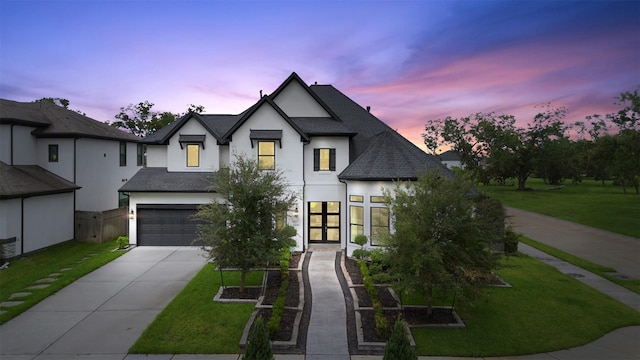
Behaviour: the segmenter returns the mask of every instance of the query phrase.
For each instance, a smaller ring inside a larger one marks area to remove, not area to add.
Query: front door
[[[309,202],[309,212],[308,210],[309,218],[309,241],[313,242],[340,243],[340,202]]]

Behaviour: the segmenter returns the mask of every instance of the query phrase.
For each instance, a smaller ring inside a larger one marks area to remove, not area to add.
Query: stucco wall
[[[24,199],[24,230],[23,237],[25,253],[70,240],[74,239],[74,216],[73,193],[65,193],[50,195],[33,197]]]
[[[280,92],[274,102],[290,117],[330,117],[329,113],[321,106],[317,102],[299,83],[294,81],[290,83],[287,87]]]
[[[169,139],[169,144],[167,147],[167,163],[168,171],[209,172],[219,169],[219,152],[215,137],[205,129],[200,122],[192,118],[180,128],[178,132]],[[200,156],[199,167],[187,167],[186,145],[182,149],[179,140],[180,135],[205,135],[204,149],[200,147]]]

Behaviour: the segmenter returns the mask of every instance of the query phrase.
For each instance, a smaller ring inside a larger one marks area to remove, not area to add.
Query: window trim
[[[257,151],[258,169],[264,171],[271,171],[276,169],[276,145],[274,140],[258,140],[257,143]],[[260,154],[261,148],[261,143],[270,144],[273,146],[273,154],[266,155],[262,155]],[[262,168],[260,161],[261,158],[271,158],[273,159],[272,163],[272,167],[268,168]]]
[[[57,144],[49,144],[48,147],[48,162],[59,162],[59,145]]]
[[[314,171],[336,171],[336,148],[314,148]],[[323,152],[322,150],[329,150],[329,168],[321,168],[321,156]]]
[[[191,168],[196,168],[200,167],[200,145],[202,144],[196,143],[186,143],[185,145],[186,159],[186,167]],[[195,146],[197,150],[197,152],[196,165],[189,165],[190,161],[190,155],[189,148]]]

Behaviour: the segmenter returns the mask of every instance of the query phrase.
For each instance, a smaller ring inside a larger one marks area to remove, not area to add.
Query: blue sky
[[[363,106],[371,106],[374,114],[420,146],[420,135],[427,120],[490,111],[514,114],[523,125],[536,113],[536,105],[549,102],[568,108],[568,121],[583,120],[585,115],[615,111],[614,96],[640,86],[640,1],[418,1],[188,1],[58,1],[0,0],[0,97],[18,101],[31,101],[44,97],[69,98],[72,107],[100,121],[112,121],[121,107],[147,100],[156,104],[155,110],[183,112],[189,104],[203,105],[207,113],[239,113],[257,101],[260,89],[269,94],[294,70],[308,83],[332,84]]]

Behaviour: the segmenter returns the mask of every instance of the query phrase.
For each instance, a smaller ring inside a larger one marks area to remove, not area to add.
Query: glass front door
[[[340,202],[309,202],[309,212],[308,210],[309,218],[309,241],[312,242],[330,242],[328,243],[340,242]]]

